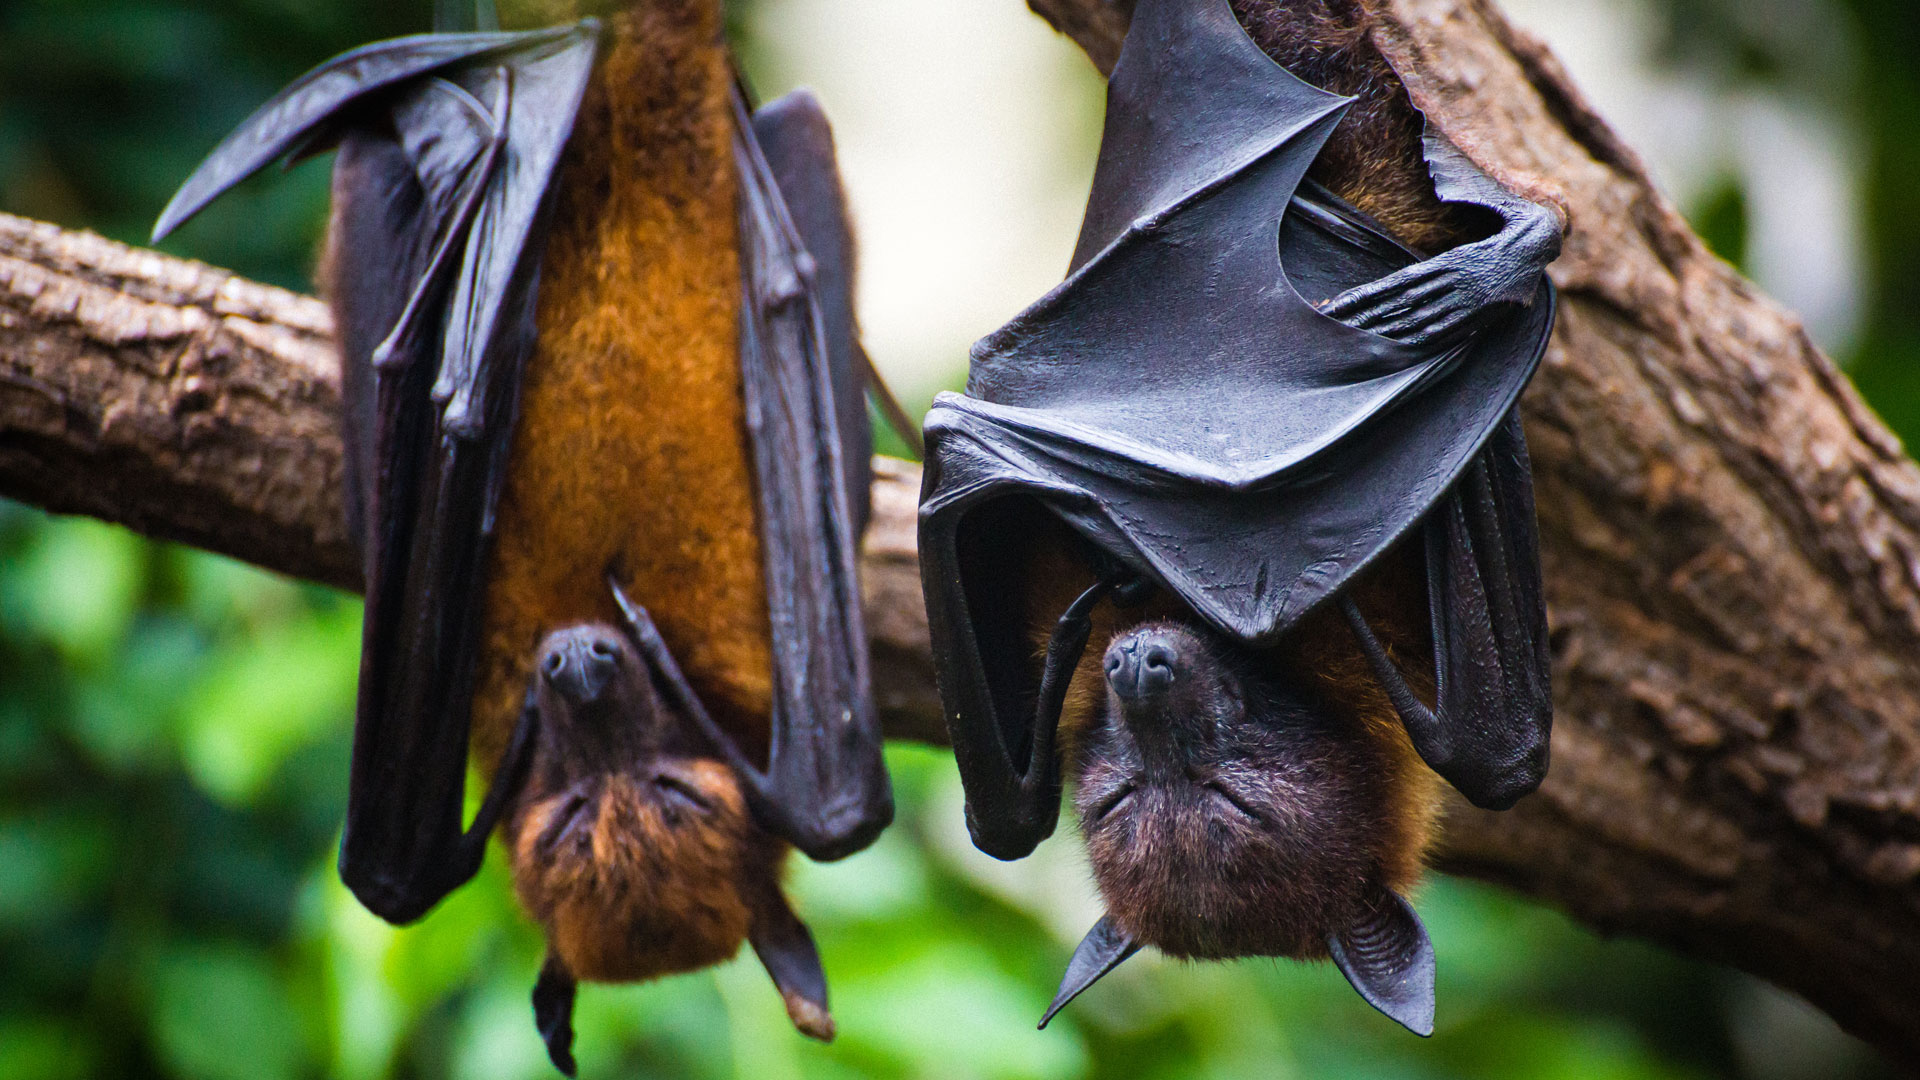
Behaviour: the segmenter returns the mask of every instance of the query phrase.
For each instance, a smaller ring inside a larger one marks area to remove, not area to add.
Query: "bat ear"
[[[549,953],[532,994],[536,1028],[546,1044],[551,1061],[558,1070],[569,1077],[577,1076],[577,1066],[572,1053],[573,1031],[572,1018],[577,985],[573,977],[556,955]]]
[[[826,977],[812,937],[806,926],[794,913],[774,885],[755,913],[748,935],[751,945],[780,993],[791,1021],[801,1033],[825,1043],[834,1039],[835,1029],[829,1010]]]
[[[1435,1009],[1435,963],[1432,945],[1418,917],[1398,894],[1377,885],[1369,902],[1370,911],[1349,929],[1330,938],[1328,944],[1333,961],[1365,1000],[1393,1020],[1423,1037],[1432,1035]]]
[[[1055,1015],[1072,1000],[1139,950],[1140,944],[1112,921],[1111,916],[1103,916],[1090,930],[1075,950],[1059,988],[1038,1026],[1043,1030]]]

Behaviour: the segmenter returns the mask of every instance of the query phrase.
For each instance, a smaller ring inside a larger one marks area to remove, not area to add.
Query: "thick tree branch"
[[[62,512],[90,514],[160,538],[206,547],[277,571],[359,591],[362,570],[344,525],[341,443],[337,431],[340,386],[329,313],[323,303],[206,266],[0,213],[0,494]],[[863,572],[880,703],[890,736],[944,742],[945,731],[933,686],[914,540],[919,471],[907,463],[876,458],[875,520],[866,542]]]
[[[1561,327],[1524,408],[1534,454],[1553,630],[1557,716],[1552,774],[1541,792],[1504,815],[1453,807],[1442,865],[1542,896],[1603,930],[1639,934],[1742,967],[1800,992],[1901,1061],[1920,1060],[1920,548],[1920,472],[1799,326],[1704,249],[1542,47],[1509,27],[1484,0],[1388,0],[1379,40],[1423,110],[1486,169],[1569,208],[1574,232],[1554,273],[1563,295]],[[206,268],[0,217],[0,492],[228,552],[285,572],[353,586],[356,563],[340,525],[335,372],[320,306]],[[914,470],[884,467],[864,567],[877,673],[890,733],[939,737],[913,547]],[[1131,7],[1126,0],[1033,0],[1033,6],[1110,66]]]
[[[0,494],[63,512],[84,513],[342,587],[357,588],[360,571],[341,513],[342,446],[337,433],[338,367],[330,342],[331,319],[321,303],[207,267],[0,213]]]

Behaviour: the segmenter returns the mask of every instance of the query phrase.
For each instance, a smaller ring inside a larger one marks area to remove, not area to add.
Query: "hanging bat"
[[[440,32],[367,45],[321,65],[261,107],[187,181],[155,228],[163,236],[233,184],[276,159],[336,149],[325,280],[343,353],[349,515],[367,560],[362,669],[340,874],[368,909],[397,924],[417,919],[478,869],[489,833],[503,825],[520,898],[546,929],[551,949],[535,992],[535,1017],[556,1065],[570,1074],[574,980],[627,980],[702,967],[752,941],[804,1033],[831,1037],[824,978],[810,936],[782,898],[777,877],[789,843],[816,859],[837,859],[870,844],[893,814],[869,680],[854,558],[866,511],[870,444],[850,298],[853,253],[826,120],[811,97],[794,94],[750,116],[724,45],[718,0],[646,0],[552,27],[499,32],[484,1],[441,5]],[[463,784],[470,755],[491,777],[475,820],[463,826]]]
[[[1348,0],[1263,5],[1259,32],[1300,69],[1339,77],[1360,101],[1309,85],[1261,49],[1225,0],[1140,0],[1110,84],[1105,134],[1081,237],[1066,281],[974,349],[966,395],[942,395],[929,415],[920,538],[933,653],[977,847],[1000,858],[1021,858],[1054,829],[1066,775],[1107,912],[1076,951],[1048,1016],[1144,944],[1178,957],[1331,957],[1365,999],[1421,1035],[1433,1027],[1433,958],[1427,935],[1403,895],[1417,879],[1435,815],[1436,773],[1478,805],[1503,809],[1537,786],[1545,773],[1551,705],[1531,480],[1514,404],[1538,363],[1554,318],[1543,268],[1559,251],[1559,218],[1501,188],[1421,121],[1366,38],[1363,8]],[[1338,193],[1427,221],[1436,197],[1493,233],[1426,259]]]

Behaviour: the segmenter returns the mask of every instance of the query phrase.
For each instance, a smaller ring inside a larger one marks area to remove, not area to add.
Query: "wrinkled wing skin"
[[[740,179],[740,238],[743,286],[741,356],[747,423],[755,470],[755,494],[764,552],[774,663],[774,697],[767,792],[754,809],[764,823],[814,859],[837,859],[864,847],[892,820],[892,794],[881,754],[882,736],[871,698],[867,646],[856,574],[857,536],[845,488],[847,447],[840,429],[837,383],[820,303],[822,284],[758,142],[743,100],[736,94],[735,159]]]
[[[1438,690],[1437,714],[1441,722],[1432,739],[1410,728],[1415,746],[1427,763],[1477,806],[1504,810],[1538,787],[1547,772],[1552,709],[1547,632],[1529,462],[1517,412],[1508,414],[1489,443],[1423,524]]]
[[[993,576],[1019,563],[1020,529],[988,528],[1001,503],[1027,501],[1066,522],[1100,557],[1167,588],[1223,633],[1256,644],[1274,641],[1417,525],[1453,486],[1509,413],[1542,356],[1553,319],[1552,290],[1541,275],[1528,303],[1491,307],[1463,342],[1423,347],[1359,330],[1315,309],[1337,292],[1417,260],[1359,214],[1301,182],[1347,104],[1279,68],[1245,35],[1224,0],[1142,0],[1110,84],[1106,134],[1073,271],[1059,287],[974,348],[967,395],[941,395],[926,422],[929,462],[922,481],[921,556],[936,670],[979,847],[1002,858],[1023,856],[1041,838],[1003,813],[1010,758],[1028,744],[1033,672],[1016,639],[1025,633],[991,597]]]
[[[492,519],[512,430],[520,369],[532,346],[539,215],[594,59],[599,27],[586,22],[532,33],[426,35],[366,46],[320,66],[267,104],[222,144],[181,190],[159,224],[163,233],[248,174],[288,151],[337,141],[333,273],[344,363],[351,515],[366,558],[366,610],[348,812],[340,862],[341,876],[370,910],[396,923],[415,919],[476,870],[485,839],[463,835],[462,820],[472,673]]]
[[[522,50],[573,39],[582,29],[577,25],[525,33],[459,34],[424,34],[375,43],[345,53],[306,73],[266,103],[230,134],[186,180],[162,213],[153,231],[156,240],[171,232],[230,187],[292,151],[313,145],[315,136],[337,120],[355,102],[384,89],[450,65],[505,50]]]
[[[433,146],[444,175],[463,175],[445,159],[488,162],[484,175],[465,175],[464,183],[478,186],[478,202],[463,230],[459,200],[446,200],[449,216],[421,224],[450,253],[436,271],[452,280],[420,282],[419,331],[389,330],[405,347],[395,355],[370,358],[374,399],[371,461],[377,464],[367,515],[381,534],[369,548],[362,668],[347,821],[340,862],[342,877],[371,910],[395,922],[416,918],[477,870],[480,849],[463,843],[461,823],[473,673],[493,517],[510,446],[521,367],[534,344],[534,288],[541,252],[536,225],[594,60],[596,32],[584,26],[565,39],[544,38],[444,76],[506,103],[505,123],[495,132],[499,145]],[[398,131],[400,143],[452,139],[448,118],[425,113]]]
[[[809,90],[791,92],[754,111],[754,133],[811,261],[813,290],[821,315],[841,442],[844,483],[856,539],[863,534],[870,512],[872,429],[866,404],[854,306],[855,246],[845,194],[839,175],[832,133],[822,106]]]

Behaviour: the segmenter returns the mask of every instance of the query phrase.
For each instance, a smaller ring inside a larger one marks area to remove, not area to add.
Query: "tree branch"
[[[159,538],[200,546],[286,574],[359,591],[361,561],[345,529],[338,361],[331,343],[332,321],[324,303],[199,264],[0,213],[0,494],[59,512],[89,514]],[[862,572],[879,703],[889,736],[939,742],[947,738],[933,681],[915,546],[919,470],[895,459],[876,458],[873,524],[866,539]]]
[[[1427,115],[1488,171],[1569,208],[1574,232],[1553,274],[1562,291],[1561,326],[1524,407],[1535,468],[1552,623],[1557,716],[1551,773],[1541,792],[1503,815],[1452,806],[1441,865],[1547,898],[1603,931],[1634,933],[1749,970],[1798,991],[1901,1061],[1920,1060],[1920,493],[1920,473],[1800,326],[1706,251],[1540,45],[1507,25],[1485,0],[1389,0],[1378,40]],[[0,217],[0,493],[227,552],[281,571],[353,587],[358,566],[341,526],[337,378],[318,303],[101,239]],[[890,735],[940,738],[913,548],[915,470],[883,462],[863,567],[879,689]],[[1115,57],[1130,6],[1126,0],[1031,0],[1105,66]]]
[[[337,431],[338,365],[330,343],[331,320],[323,303],[196,264],[0,213],[0,494],[54,510],[102,517],[154,536],[194,544],[302,577],[357,590],[361,569],[346,532],[342,508],[342,449]]]

